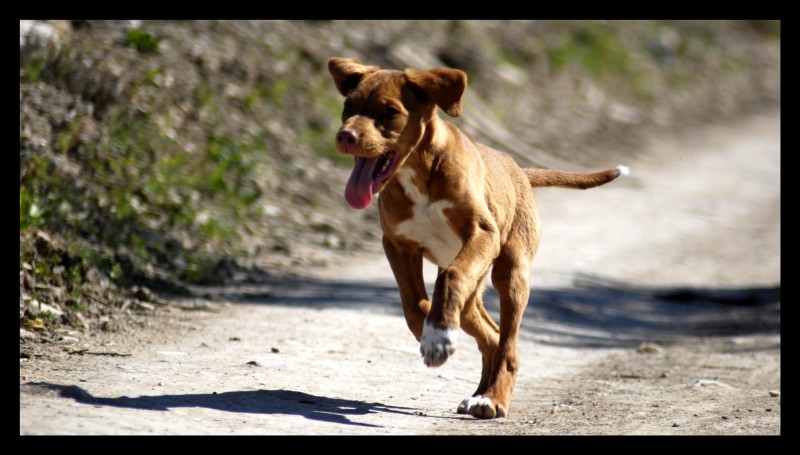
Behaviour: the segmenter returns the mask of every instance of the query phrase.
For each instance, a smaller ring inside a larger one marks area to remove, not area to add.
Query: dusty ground
[[[532,272],[533,297],[525,315],[520,346],[522,365],[508,419],[481,421],[455,414],[456,405],[474,390],[481,368],[476,346],[464,335],[458,352],[443,367],[427,370],[399,312],[399,300],[383,257],[342,258],[332,269],[307,271],[307,277],[205,290],[211,311],[172,311],[144,320],[142,330],[83,338],[78,334],[20,361],[20,434],[635,434],[684,435],[781,434],[780,291],[780,113],[774,111],[731,124],[652,141],[646,153],[629,164],[634,172],[629,179],[586,192],[551,189],[537,191],[545,236]],[[496,298],[490,292],[486,306],[496,311]]]

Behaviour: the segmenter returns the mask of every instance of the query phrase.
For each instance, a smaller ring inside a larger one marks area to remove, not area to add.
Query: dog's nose
[[[354,144],[358,141],[358,136],[356,132],[352,130],[348,129],[343,129],[338,132],[336,137],[337,143],[344,145],[345,144]]]

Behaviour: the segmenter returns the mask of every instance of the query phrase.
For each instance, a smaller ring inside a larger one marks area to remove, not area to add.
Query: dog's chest
[[[440,267],[447,267],[454,259],[462,247],[462,241],[448,223],[444,210],[454,206],[451,201],[444,199],[431,203],[429,197],[421,192],[413,182],[414,171],[410,169],[400,169],[397,174],[398,181],[403,188],[406,195],[412,203],[412,217],[397,224],[394,229],[394,234],[404,237],[419,244],[424,250],[426,258]]]

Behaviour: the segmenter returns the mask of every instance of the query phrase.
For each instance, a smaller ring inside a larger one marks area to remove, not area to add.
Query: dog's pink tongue
[[[372,200],[373,190],[373,180],[372,175],[378,158],[373,158],[369,159],[361,157],[355,157],[354,168],[347,183],[345,193],[345,199],[351,207],[358,209],[362,209],[368,206]]]

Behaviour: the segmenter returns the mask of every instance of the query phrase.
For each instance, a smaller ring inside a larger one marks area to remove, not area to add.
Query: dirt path
[[[333,269],[315,272],[305,279],[208,290],[218,312],[177,312],[161,315],[140,332],[84,338],[45,358],[20,359],[20,434],[737,434],[780,434],[780,113],[771,111],[739,122],[653,142],[644,156],[631,164],[632,178],[589,192],[548,189],[537,192],[545,235],[532,272],[533,295],[523,323],[520,347],[522,366],[508,418],[485,422],[455,414],[456,405],[474,390],[480,367],[477,347],[464,335],[458,353],[439,369],[425,368],[399,311],[398,295],[383,257],[345,258]],[[496,313],[496,297],[489,292],[486,305]]]

